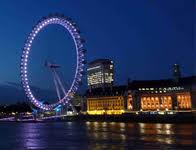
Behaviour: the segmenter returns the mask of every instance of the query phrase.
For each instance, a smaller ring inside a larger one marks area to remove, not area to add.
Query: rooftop
[[[180,78],[178,82],[176,82],[172,79],[168,79],[154,80],[133,80],[133,81],[129,83],[129,87],[132,89],[144,87],[161,87],[176,86],[183,86],[190,85],[194,83],[196,83],[196,76],[188,76],[190,77],[186,77]]]
[[[93,61],[88,63],[90,65],[92,65],[98,63],[111,63],[112,60],[108,59],[97,59]]]

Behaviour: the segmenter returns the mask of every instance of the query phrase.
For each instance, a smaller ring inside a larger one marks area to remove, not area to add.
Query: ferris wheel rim
[[[23,88],[25,92],[26,95],[31,102],[33,104],[37,107],[44,110],[52,110],[56,107],[60,105],[65,105],[70,102],[71,99],[76,92],[77,90],[82,77],[83,68],[84,64],[83,65],[84,59],[83,44],[82,39],[78,30],[75,26],[73,22],[69,19],[63,16],[56,15],[52,15],[52,16],[47,17],[38,22],[29,35],[25,43],[22,54],[20,70],[21,72],[21,77]],[[76,63],[77,62],[75,70],[74,78],[70,87],[65,96],[57,102],[52,104],[44,104],[33,95],[28,81],[28,71],[27,73],[28,65],[28,61],[29,53],[31,50],[32,45],[34,40],[39,32],[43,29],[50,24],[57,24],[62,26],[69,32],[71,36],[74,41],[74,43],[76,51],[77,59]]]

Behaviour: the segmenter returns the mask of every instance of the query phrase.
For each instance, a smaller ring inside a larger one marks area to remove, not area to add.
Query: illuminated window
[[[127,105],[128,110],[132,110],[133,108],[133,102],[132,95],[130,94],[128,94]]]
[[[189,93],[181,93],[183,94],[178,94],[177,96],[178,108],[183,110],[184,109],[191,109],[192,105],[191,107],[191,97]]]

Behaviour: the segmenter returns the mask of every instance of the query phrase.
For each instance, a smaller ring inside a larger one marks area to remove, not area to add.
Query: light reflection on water
[[[56,122],[52,123],[0,123],[0,150],[24,150],[28,149],[45,150],[54,150],[77,149],[91,149],[95,150],[108,149],[172,149],[196,149],[196,124],[164,124],[142,123],[127,123],[105,122]]]

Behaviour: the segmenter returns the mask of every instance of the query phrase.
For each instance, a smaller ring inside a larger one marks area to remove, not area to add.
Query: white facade
[[[106,59],[98,59],[100,60],[96,60],[90,63],[89,64],[87,70],[88,86],[90,88],[108,87],[113,85],[114,77],[114,71],[113,61]]]

